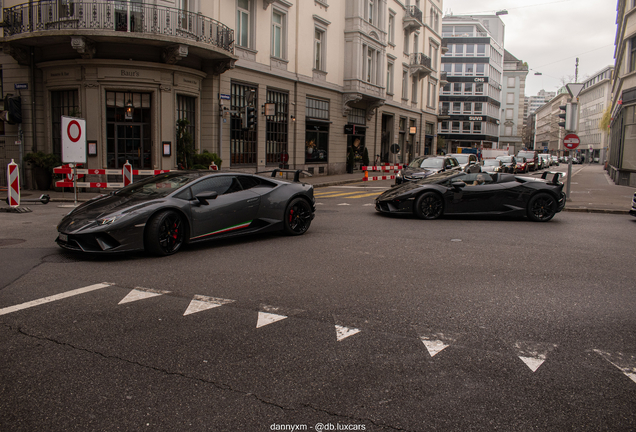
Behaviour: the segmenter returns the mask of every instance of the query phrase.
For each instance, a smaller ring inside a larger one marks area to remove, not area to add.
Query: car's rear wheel
[[[186,226],[182,216],[178,213],[174,211],[168,210],[154,215],[147,224],[145,234],[145,247],[148,252],[154,255],[161,256],[166,256],[176,253],[181,247],[185,240]]]
[[[312,219],[312,210],[310,205],[304,198],[294,198],[288,205],[285,211],[283,225],[283,232],[288,235],[302,235],[309,229]]]
[[[557,211],[557,200],[552,195],[545,193],[539,193],[531,198],[529,202],[528,201],[527,214],[528,218],[537,222],[547,222],[553,218]]]
[[[443,212],[443,201],[440,195],[433,192],[426,192],[418,197],[415,202],[414,214],[421,219],[426,219],[430,220],[439,218]]]

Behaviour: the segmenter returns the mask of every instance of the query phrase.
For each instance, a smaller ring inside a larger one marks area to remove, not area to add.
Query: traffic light
[[[560,121],[557,126],[565,128],[567,131],[567,127],[566,127],[569,123],[569,118],[571,110],[571,103],[568,103],[565,105],[558,106],[560,110],[565,111],[563,112],[558,114],[559,119],[560,118],[564,120]]]
[[[6,95],[4,101],[4,105],[5,111],[2,112],[2,119],[11,124],[17,124],[22,123],[22,119],[21,96],[12,96]]]
[[[253,107],[248,106],[247,108],[246,106],[246,129],[254,129],[256,118],[255,108]]]

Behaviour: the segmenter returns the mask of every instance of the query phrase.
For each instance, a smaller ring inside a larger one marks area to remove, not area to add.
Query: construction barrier
[[[11,207],[18,207],[20,203],[19,171],[18,166],[12,159],[8,166],[7,173],[8,195],[7,199],[8,203]]]
[[[133,177],[137,175],[155,175],[169,172],[172,170],[134,170],[131,165],[127,162],[122,169],[76,169],[75,172],[79,176],[80,174],[89,175],[119,175],[123,177],[123,182],[76,182],[77,187],[86,188],[121,188],[133,182]],[[57,167],[53,170],[55,174],[69,174],[73,175],[74,170],[71,166],[64,167]],[[55,183],[55,187],[75,187],[74,181],[68,181],[62,180]]]
[[[364,176],[362,180],[365,181],[390,180],[395,179],[395,175],[381,176],[373,177],[369,177],[368,171],[379,171],[387,173],[392,173],[390,172],[396,173],[405,166],[401,165],[392,165],[370,166],[362,166],[361,168],[364,172]]]

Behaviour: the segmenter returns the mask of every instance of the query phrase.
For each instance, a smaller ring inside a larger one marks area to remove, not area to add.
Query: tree
[[[611,115],[611,105],[607,107],[603,113],[602,117],[599,124],[599,130],[604,133],[609,134],[610,130],[611,120],[612,120]]]

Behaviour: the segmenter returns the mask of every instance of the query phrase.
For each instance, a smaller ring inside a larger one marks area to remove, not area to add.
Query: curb
[[[565,212],[569,212],[590,213],[613,214],[629,214],[629,210],[602,209],[586,208],[567,208],[567,204],[566,207],[561,211]]]

